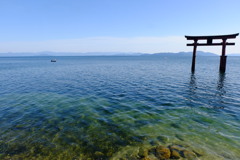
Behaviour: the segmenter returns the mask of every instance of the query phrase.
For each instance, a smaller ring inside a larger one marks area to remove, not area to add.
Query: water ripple
[[[138,146],[149,146],[157,144],[166,145],[176,144],[201,153],[203,159],[240,159],[238,150],[240,146],[239,139],[240,101],[239,97],[240,93],[238,89],[240,85],[238,76],[231,73],[238,70],[233,64],[229,66],[229,73],[219,74],[216,67],[209,64],[218,63],[214,57],[207,60],[199,60],[196,74],[189,73],[190,59],[184,58],[151,58],[137,57],[133,58],[119,57],[59,57],[57,64],[49,63],[48,58],[32,58],[0,59],[0,68],[1,72],[0,83],[0,118],[0,157],[7,159],[57,159],[85,159],[90,158],[99,159],[98,155],[104,159],[129,157],[128,152],[135,151]]]

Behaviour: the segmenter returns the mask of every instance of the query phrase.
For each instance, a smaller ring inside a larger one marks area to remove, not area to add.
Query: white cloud
[[[184,36],[168,36],[166,37],[130,37],[132,38],[124,37],[96,37],[73,39],[55,40],[41,41],[19,42],[0,42],[0,52],[36,52],[45,51],[66,52],[142,52],[146,53],[169,52],[192,51],[192,47],[187,47],[185,43],[192,43],[191,41],[187,41]],[[239,45],[240,47],[240,40],[228,40],[231,41],[236,42],[236,46],[227,46],[227,53],[235,53],[240,52]],[[198,47],[198,50],[212,52],[220,54],[221,52],[221,47]]]

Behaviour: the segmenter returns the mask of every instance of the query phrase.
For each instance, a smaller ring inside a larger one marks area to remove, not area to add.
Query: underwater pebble
[[[180,159],[181,157],[179,153],[175,150],[174,149],[171,153],[171,157],[169,158],[174,159]]]
[[[160,144],[160,142],[156,140],[152,140],[151,142],[150,140],[150,144],[153,146],[161,145]]]
[[[185,141],[183,137],[184,136],[182,136],[178,134],[176,134],[175,137],[182,141]]]
[[[157,138],[160,142],[165,143],[167,143],[168,139],[167,137],[163,136],[158,136]]]
[[[182,153],[183,157],[189,159],[189,160],[193,160],[197,158],[196,154],[193,152],[187,150],[183,150]]]
[[[170,145],[169,148],[171,151],[175,150],[175,151],[179,152],[184,149],[180,147],[175,145]]]
[[[139,148],[138,158],[142,160],[161,160],[176,159],[180,159],[193,160],[198,159],[196,158],[203,155],[197,154],[196,154],[194,150],[185,150],[187,149],[182,146],[174,145],[164,146],[160,145],[156,145],[149,148],[144,148],[143,146]]]
[[[191,150],[197,155],[195,156],[199,157],[203,156],[201,153],[195,150]]]
[[[104,156],[105,155],[101,152],[100,151],[96,151],[94,154],[95,157],[98,158],[103,158]]]
[[[138,152],[139,157],[147,157],[148,155],[148,150],[146,148],[140,147],[139,150],[139,154]]]
[[[156,149],[156,157],[160,159],[160,160],[169,159],[171,155],[171,153],[169,149],[170,148],[166,148],[163,146],[157,146]]]
[[[146,157],[145,157],[142,159],[140,160],[159,160],[155,155],[151,154],[149,155]]]

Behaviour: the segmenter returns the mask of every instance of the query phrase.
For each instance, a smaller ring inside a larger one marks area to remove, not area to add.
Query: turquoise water
[[[134,56],[132,57],[56,57],[57,63],[50,63],[51,57],[22,57],[0,58],[0,159],[141,159],[139,148],[150,148],[157,145],[169,146],[176,145],[193,152],[198,155],[195,159],[240,159],[240,80],[240,57],[228,57],[227,72],[223,74],[218,73],[219,57],[197,57],[196,71],[194,75],[190,72],[191,64],[191,57],[168,57]]]

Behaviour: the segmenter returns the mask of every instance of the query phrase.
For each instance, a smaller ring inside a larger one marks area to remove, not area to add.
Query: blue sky
[[[46,51],[69,52],[145,52],[149,53],[164,52],[193,51],[191,47],[186,47],[187,41],[183,35],[210,35],[240,33],[240,0],[203,0],[199,1],[187,0],[41,0],[37,1],[31,0],[0,0],[0,17],[1,21],[0,30],[0,52],[33,52]],[[229,40],[237,43],[235,46],[227,47],[227,53],[240,53],[240,42],[239,37],[235,40]],[[221,47],[202,47],[197,50],[209,51],[221,54]]]

